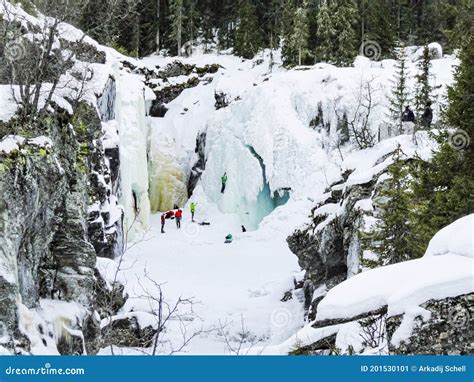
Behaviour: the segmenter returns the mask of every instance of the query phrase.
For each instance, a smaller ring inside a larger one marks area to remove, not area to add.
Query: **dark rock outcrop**
[[[152,105],[150,109],[149,114],[151,117],[161,118],[165,117],[165,116],[168,111],[168,109],[163,102],[157,99],[152,102]]]
[[[214,95],[215,99],[215,106],[216,110],[218,110],[222,108],[227,107],[230,103],[227,96],[224,92],[218,91],[216,91]]]
[[[322,287],[327,290],[344,281],[351,272],[358,272],[351,268],[357,267],[361,251],[359,242],[358,231],[362,223],[362,215],[360,210],[354,207],[357,201],[369,198],[374,191],[375,181],[369,183],[351,186],[343,192],[340,184],[334,184],[326,194],[326,200],[316,206],[313,210],[313,223],[305,229],[297,231],[287,239],[290,249],[298,258],[300,266],[306,271],[304,288],[306,298],[305,307],[308,311],[308,318],[311,320],[315,318],[317,305],[321,299],[322,295],[317,299],[313,301],[313,292]]]
[[[188,197],[192,197],[191,196],[194,190],[205,169],[206,163],[205,151],[206,143],[206,132],[200,132],[196,139],[196,143],[195,152],[197,156],[197,160],[193,166],[190,174],[187,188],[188,192]]]
[[[389,342],[389,350],[391,354],[402,355],[412,354],[423,355],[471,355],[474,350],[474,337],[473,333],[474,315],[474,294],[470,294],[439,300],[429,300],[420,306],[430,312],[430,317],[426,322],[420,317],[415,318],[414,329],[409,339],[397,345],[392,344],[390,341],[395,331],[400,325],[404,316],[402,315],[387,318],[386,324]]]
[[[35,309],[41,299],[57,299],[81,304],[87,312],[82,320],[65,329],[71,334],[58,338],[57,347],[62,354],[84,354],[84,349],[91,353],[98,351],[97,340],[100,335],[95,310],[95,285],[97,277],[95,270],[97,252],[104,256],[104,243],[108,244],[108,250],[113,252],[120,233],[107,237],[107,215],[100,215],[106,224],[101,228],[88,223],[87,208],[92,203],[106,203],[110,195],[110,187],[97,179],[103,179],[110,184],[111,178],[100,139],[102,133],[100,121],[94,109],[84,104],[80,104],[72,117],[59,112],[44,115],[29,129],[43,136],[38,139],[28,139],[20,141],[18,149],[0,153],[0,262],[4,270],[0,275],[0,323],[10,339],[2,345],[14,352],[29,352],[29,337],[19,329],[20,308],[18,300],[28,309]],[[76,331],[84,331],[83,337]]]
[[[140,326],[139,320],[131,314],[129,316],[121,318],[113,319],[111,323],[103,327],[102,332],[102,336],[104,340],[104,346],[108,346],[112,345],[124,347],[141,347],[146,348],[151,346],[157,331],[152,325]]]

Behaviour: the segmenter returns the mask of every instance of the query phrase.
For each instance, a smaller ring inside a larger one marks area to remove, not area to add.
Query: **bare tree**
[[[166,299],[163,289],[164,283],[159,283],[150,276],[146,267],[142,277],[138,277],[138,283],[140,291],[131,297],[147,301],[149,307],[147,312],[153,316],[155,321],[153,339],[150,346],[149,341],[145,339],[136,339],[145,349],[138,349],[141,353],[150,355],[165,354],[170,355],[181,352],[189,345],[191,341],[202,334],[213,332],[215,328],[204,329],[202,325],[197,328],[193,323],[198,317],[193,308],[198,303],[193,297],[185,298],[180,297],[172,302]],[[126,266],[124,262],[126,254],[134,247],[149,240],[148,231],[143,232],[143,236],[132,242],[128,242],[128,237],[136,221],[136,218],[125,234],[124,241],[123,255],[118,260],[113,277],[109,282],[109,286],[99,285],[99,293],[103,293],[106,297],[102,302],[100,308],[104,322],[102,334],[102,343],[108,346],[112,355],[115,355],[113,335],[114,337],[115,323],[118,317],[117,312],[119,307],[116,302],[121,299],[125,286],[119,282],[119,277],[122,273],[135,267],[136,263]],[[171,323],[177,323],[180,333],[180,340],[176,343],[166,337],[167,329]]]
[[[31,26],[28,19],[14,12],[7,0],[3,0],[2,5],[5,41],[1,77],[7,80],[11,86],[13,98],[21,108],[22,115],[29,120],[33,120],[36,115],[51,106],[55,94],[60,86],[64,88],[69,86],[70,82],[60,84],[61,76],[74,65],[74,52],[61,49],[61,21],[70,11],[66,2],[43,1],[49,12],[49,17],[38,18],[41,24]],[[22,31],[21,25],[29,25],[27,32]],[[77,41],[78,45],[83,41],[85,34]]]
[[[386,344],[386,321],[387,315],[386,311],[381,313],[361,320],[359,322],[362,331],[360,335],[362,339],[362,346],[374,349],[379,349],[381,352]]]
[[[370,124],[370,116],[374,108],[378,105],[374,99],[375,92],[378,91],[373,84],[375,77],[373,77],[369,80],[365,81],[361,81],[360,87],[356,96],[356,103],[354,112],[352,115],[352,119],[348,121],[350,129],[351,136],[354,140],[360,149],[370,148],[374,146],[376,142],[376,135],[372,132]]]
[[[189,344],[194,339],[200,335],[214,330],[215,329],[204,330],[202,325],[197,329],[190,330],[191,323],[197,318],[193,308],[196,303],[194,297],[186,298],[180,297],[176,300],[170,303],[165,299],[162,287],[165,283],[158,283],[150,277],[146,269],[144,270],[145,279],[151,284],[152,289],[146,288],[139,280],[139,284],[143,291],[143,294],[137,297],[148,300],[150,312],[155,317],[155,329],[156,331],[151,348],[148,354],[152,355],[163,354],[171,355],[183,351]],[[171,321],[178,322],[181,338],[178,344],[173,343],[173,341],[165,338],[166,330]],[[181,312],[184,308],[185,313]]]
[[[223,322],[219,319],[219,327],[218,334],[222,339],[225,345],[228,352],[233,355],[247,355],[254,345],[258,342],[252,334],[245,325],[245,320],[243,315],[241,315],[240,322],[240,328],[238,332],[233,336],[229,335],[228,326],[233,323],[227,321]],[[243,347],[248,344],[249,346],[244,349]]]

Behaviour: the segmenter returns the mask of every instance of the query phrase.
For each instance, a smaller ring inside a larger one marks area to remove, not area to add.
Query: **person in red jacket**
[[[181,209],[178,209],[178,212],[177,210],[175,214],[176,224],[176,225],[179,230],[181,227],[182,211]]]
[[[173,210],[169,210],[171,211],[166,212],[165,217],[167,219],[174,219],[175,215],[175,212]]]
[[[166,221],[166,217],[164,213],[161,216],[161,233],[165,233],[164,229]]]

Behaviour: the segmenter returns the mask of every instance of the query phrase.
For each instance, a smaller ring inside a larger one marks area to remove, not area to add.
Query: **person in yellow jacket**
[[[196,203],[194,202],[192,202],[190,206],[190,210],[192,218],[192,222],[196,221],[194,219],[194,218],[196,207]]]

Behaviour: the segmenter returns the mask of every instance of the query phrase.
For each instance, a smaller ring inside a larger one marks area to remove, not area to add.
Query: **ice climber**
[[[161,233],[165,233],[164,229],[166,221],[166,217],[164,213],[161,216]]]
[[[176,225],[179,230],[181,227],[182,211],[181,209],[178,209],[178,211],[176,211],[175,215],[176,221]]]
[[[232,243],[233,238],[232,234],[229,233],[225,238],[225,243]]]
[[[246,227],[243,225],[241,226],[242,230],[243,233],[247,232]]]
[[[194,219],[194,218],[196,207],[196,205],[193,201],[190,206],[190,209],[192,218],[192,222],[196,221]]]
[[[228,179],[227,176],[226,171],[223,176],[222,175],[221,180],[222,184],[221,193],[224,193],[225,191],[227,180]]]

